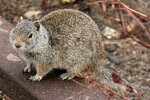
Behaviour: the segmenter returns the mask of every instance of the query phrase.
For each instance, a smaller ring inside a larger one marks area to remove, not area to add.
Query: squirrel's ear
[[[36,28],[37,26],[37,31],[39,31],[40,25],[40,23],[39,22],[35,22],[34,24]]]
[[[24,19],[21,15],[19,18],[19,22],[23,20]]]

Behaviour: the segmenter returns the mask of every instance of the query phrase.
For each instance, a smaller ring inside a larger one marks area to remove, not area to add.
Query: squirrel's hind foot
[[[73,74],[68,73],[64,73],[59,76],[62,80],[64,80],[68,79],[69,80],[75,77]]]

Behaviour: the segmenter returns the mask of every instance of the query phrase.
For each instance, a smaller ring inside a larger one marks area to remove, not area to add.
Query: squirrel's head
[[[15,49],[20,50],[24,50],[22,51],[26,50],[29,50],[35,47],[37,42],[37,38],[40,36],[37,34],[40,34],[40,24],[39,22],[35,22],[27,20],[23,20],[19,22],[16,26],[16,27],[13,28],[10,33],[10,42],[13,46]]]

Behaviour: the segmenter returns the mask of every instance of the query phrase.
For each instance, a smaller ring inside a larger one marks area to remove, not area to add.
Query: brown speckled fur
[[[54,62],[58,64],[58,59],[60,59],[65,62],[71,66],[77,68],[75,69],[79,69],[79,71],[84,70],[83,63],[83,62],[87,64],[89,66],[93,66],[93,62],[91,62],[92,57],[93,58],[97,58],[98,55],[100,51],[100,47],[101,35],[99,30],[97,26],[91,18],[83,13],[75,10],[68,9],[66,10],[61,10],[55,11],[44,17],[40,20],[40,23],[44,26],[45,26],[48,32],[50,32],[50,40],[52,48],[55,54],[56,59],[54,59]],[[61,64],[59,65],[55,65],[54,67],[60,66],[58,68],[61,66],[64,68],[65,66]]]

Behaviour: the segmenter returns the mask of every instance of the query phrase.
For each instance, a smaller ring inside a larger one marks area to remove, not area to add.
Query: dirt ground
[[[136,22],[127,12],[123,11],[124,16],[125,16],[127,21],[127,25],[133,25],[134,29],[135,29],[134,32],[129,29],[129,35],[125,34],[122,25],[121,21],[120,14],[117,8],[113,8],[111,4],[108,4],[105,6],[107,11],[107,18],[105,13],[102,8],[104,5],[96,3],[91,5],[88,5],[87,3],[96,1],[98,0],[71,0],[75,2],[64,3],[60,2],[66,0],[43,0],[47,2],[41,3],[41,0],[0,0],[0,13],[2,17],[3,17],[11,23],[15,25],[18,21],[20,15],[28,19],[32,20],[36,20],[47,14],[52,11],[59,9],[66,8],[71,8],[79,10],[91,16],[98,25],[104,36],[103,41],[105,49],[109,46],[114,44],[118,45],[117,52],[115,49],[115,53],[108,50],[106,50],[107,55],[112,55],[107,57],[109,60],[107,63],[106,67],[115,71],[123,78],[127,79],[130,82],[134,84],[137,90],[137,94],[141,96],[141,98],[140,99],[137,95],[133,94],[125,94],[125,96],[130,98],[133,100],[139,100],[142,98],[144,100],[150,100],[150,94],[149,96],[150,88],[150,50],[142,45],[138,43],[131,38],[131,34],[133,33],[133,36],[137,36],[139,37],[144,41],[147,43],[150,43],[149,40],[145,34],[143,28],[142,30],[140,26],[138,26]],[[134,9],[145,14],[146,15],[150,15],[150,0],[120,0],[124,3],[129,6],[129,7]],[[150,19],[141,18],[142,24],[143,22],[147,29],[150,33]],[[107,34],[103,31],[107,29],[105,28],[113,29],[113,31],[117,32],[118,33],[112,36]],[[110,20],[109,17],[111,17],[115,20]],[[139,28],[138,34],[139,35],[137,35],[137,31]],[[140,15],[136,17],[140,18]],[[116,1],[118,0],[113,0]],[[125,38],[120,38],[123,37]],[[115,62],[118,61],[117,63]]]

